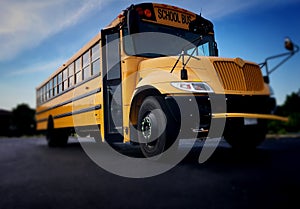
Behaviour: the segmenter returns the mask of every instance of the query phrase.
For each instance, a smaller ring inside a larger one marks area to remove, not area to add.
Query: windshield
[[[176,56],[184,51],[187,54],[191,54],[194,52],[193,56],[217,56],[217,50],[213,35],[203,35],[186,30],[182,29],[155,24],[147,22],[140,21],[138,28],[139,28],[138,33],[134,33],[129,36],[127,27],[123,27],[124,35],[124,40],[125,50],[127,54],[148,57],[172,56]],[[195,51],[195,47],[197,48]]]

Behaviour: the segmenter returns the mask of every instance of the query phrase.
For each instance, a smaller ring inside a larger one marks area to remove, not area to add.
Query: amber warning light
[[[147,18],[151,18],[152,17],[152,13],[150,9],[142,9],[141,7],[137,7],[136,10],[140,17],[141,16],[145,16]]]
[[[145,9],[144,12],[144,13],[147,18],[151,18],[152,17],[152,13],[149,9]]]

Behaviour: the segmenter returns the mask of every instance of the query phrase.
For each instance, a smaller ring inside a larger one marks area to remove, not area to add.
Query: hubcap
[[[149,142],[151,137],[152,125],[151,120],[149,116],[149,115],[147,116],[142,120],[141,125],[141,131],[143,136],[146,140],[146,142]]]

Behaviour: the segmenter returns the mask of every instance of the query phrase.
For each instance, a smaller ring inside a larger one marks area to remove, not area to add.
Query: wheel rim
[[[149,142],[151,137],[152,129],[152,123],[151,119],[149,115],[147,115],[141,122],[141,131],[143,136],[146,140],[146,142]]]
[[[145,140],[145,142],[144,144],[146,149],[151,150],[154,148],[157,142],[157,140],[153,140],[152,138],[153,134],[153,125],[152,121],[151,116],[149,113],[146,117],[145,116],[141,122],[141,131],[142,135]]]

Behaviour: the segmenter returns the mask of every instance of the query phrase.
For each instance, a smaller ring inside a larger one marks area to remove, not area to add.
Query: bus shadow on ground
[[[236,150],[232,148],[228,145],[226,141],[222,140],[210,157],[203,163],[198,163],[200,154],[203,149],[203,142],[197,140],[193,145],[192,142],[188,142],[181,140],[178,150],[178,152],[187,152],[189,148],[190,150],[188,153],[179,164],[179,166],[191,165],[195,166],[201,165],[208,166],[212,165],[229,166],[244,166],[259,165],[263,166],[269,164],[272,157],[280,152],[287,152],[287,149],[274,149],[267,144],[269,143],[263,144],[254,150],[248,151],[242,151]],[[93,140],[93,138],[88,138],[79,140],[75,138],[71,138],[65,149],[80,149],[87,146],[94,147],[97,152],[101,152],[105,154],[107,151],[107,147],[101,145]],[[115,143],[117,144],[110,145],[112,149],[121,154],[125,156],[136,158],[145,158],[140,150],[138,145],[134,145],[127,143]],[[272,143],[275,141],[273,139]]]

